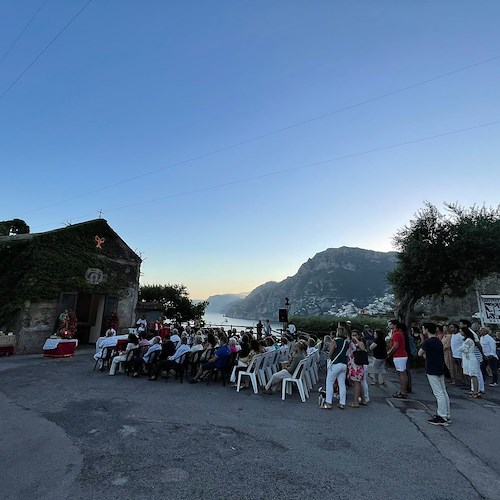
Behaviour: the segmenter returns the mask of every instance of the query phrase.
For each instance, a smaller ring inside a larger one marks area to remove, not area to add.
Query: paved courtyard
[[[316,393],[303,404],[296,393],[283,403],[279,396],[254,395],[249,389],[239,393],[218,383],[192,385],[172,380],[153,383],[121,375],[113,377],[93,371],[92,351],[82,350],[72,359],[48,360],[38,356],[0,358],[0,424],[2,429],[0,499],[154,499],[158,498],[249,499],[355,498],[406,499],[500,499],[500,388],[490,389],[483,400],[470,400],[458,389],[450,387],[453,424],[446,428],[430,426],[427,421],[435,405],[424,374],[415,374],[414,381],[414,408],[394,408],[388,402],[395,386],[371,389],[371,402],[366,408],[326,411],[318,409]]]

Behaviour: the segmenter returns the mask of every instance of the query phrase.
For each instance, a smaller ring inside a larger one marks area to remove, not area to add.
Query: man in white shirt
[[[462,360],[462,356],[460,348],[464,341],[464,338],[461,333],[458,325],[454,323],[450,323],[448,326],[448,332],[452,335],[451,340],[451,347],[452,355],[455,365],[457,377],[457,382],[460,382],[461,385],[466,385],[463,383]]]
[[[486,370],[489,365],[492,373],[492,381],[489,385],[493,387],[498,386],[498,359],[496,351],[496,345],[495,340],[491,337],[489,328],[485,327],[479,328],[480,342],[483,352],[483,360],[481,364],[481,370],[484,378],[486,379],[487,375],[487,371]]]
[[[138,328],[138,333],[147,331],[147,323],[146,316],[144,315],[139,319],[137,320],[136,324]]]
[[[175,344],[176,348],[180,345],[181,341],[181,339],[179,335],[178,334],[178,330],[175,328],[174,328],[170,337],[170,340]]]
[[[96,352],[94,355],[94,360],[99,360],[98,367],[100,370],[102,367],[102,359],[104,355],[104,347],[115,347],[117,344],[116,331],[111,328],[106,331],[105,336],[99,338],[96,343]]]

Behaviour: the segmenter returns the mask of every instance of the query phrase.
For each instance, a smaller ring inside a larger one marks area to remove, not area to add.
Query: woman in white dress
[[[472,333],[466,326],[460,329],[465,340],[459,349],[462,355],[462,367],[464,375],[466,375],[470,377],[472,385],[472,392],[471,396],[474,398],[480,398],[481,396],[479,389],[478,377],[480,372],[480,367],[479,362],[475,354],[476,344]]]
[[[130,333],[128,339],[128,343],[125,351],[120,352],[118,356],[115,356],[112,360],[111,366],[110,368],[109,375],[114,376],[118,367],[120,367],[120,373],[125,373],[125,370],[123,366],[123,362],[125,362],[130,351],[138,347],[138,340],[135,334]]]

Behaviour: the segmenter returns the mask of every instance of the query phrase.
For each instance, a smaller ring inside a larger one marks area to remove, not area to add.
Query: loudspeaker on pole
[[[288,322],[288,314],[287,309],[281,308],[280,308],[278,312],[279,312],[279,322],[286,323]]]

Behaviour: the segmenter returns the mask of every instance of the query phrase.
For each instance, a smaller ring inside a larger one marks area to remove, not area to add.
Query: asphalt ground
[[[414,373],[413,408],[394,408],[398,401],[391,398],[396,375],[392,374],[387,388],[371,387],[371,400],[368,406],[357,409],[324,411],[318,408],[316,392],[303,404],[296,392],[284,401],[278,396],[255,395],[248,389],[240,392],[218,383],[192,385],[173,380],[153,382],[119,375],[112,377],[93,371],[92,351],[80,350],[78,355],[69,359],[44,359],[40,356],[0,357],[0,427],[2,434],[0,449],[0,498],[7,500],[42,499],[186,499],[291,499],[316,498],[355,499],[363,497],[379,499],[453,499],[500,498],[500,436],[498,429],[500,410],[500,388],[490,389],[482,400],[470,400],[457,388],[449,386],[453,423],[448,427],[434,427],[427,423],[436,406],[424,374]]]

